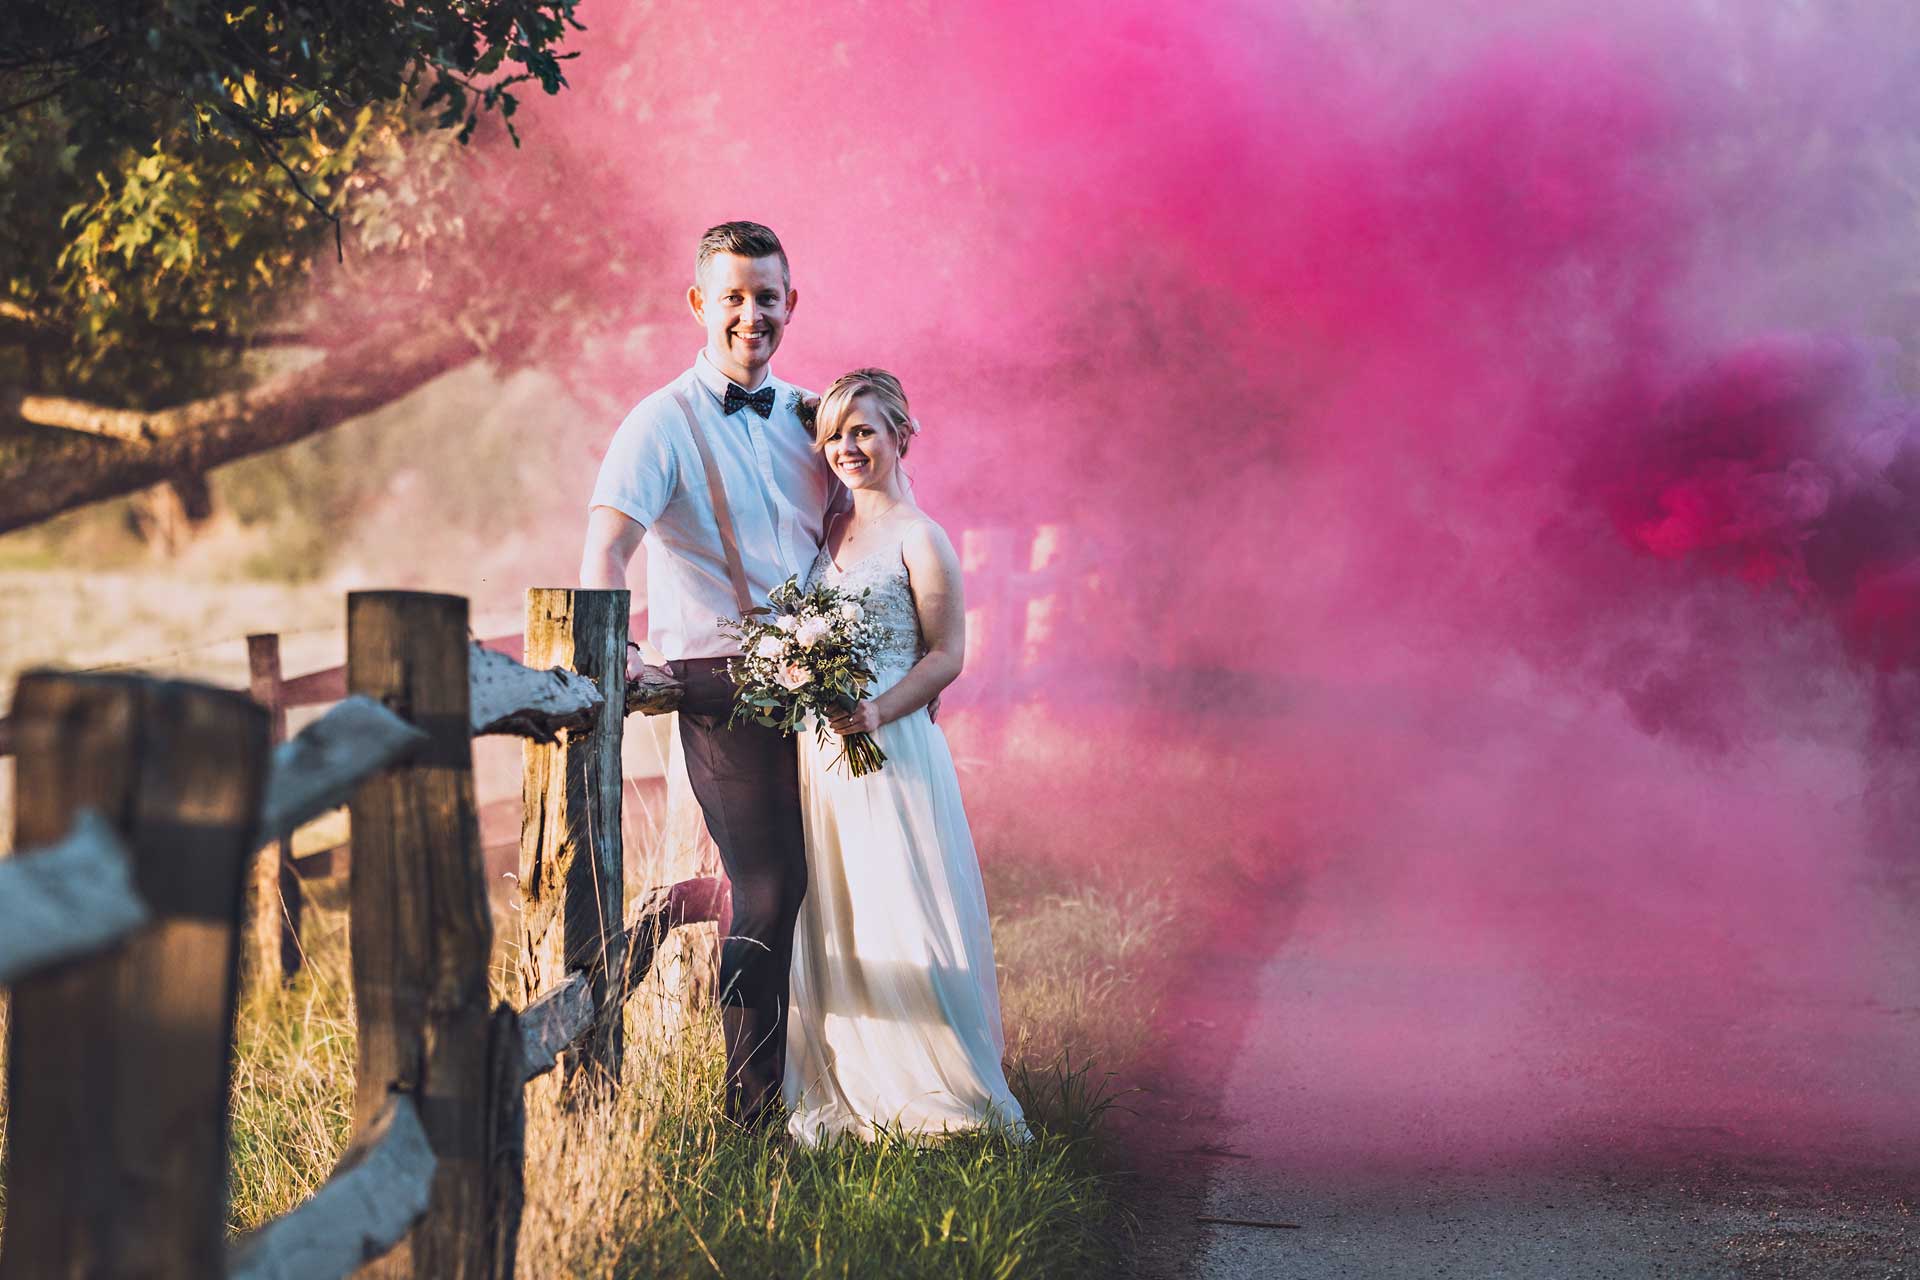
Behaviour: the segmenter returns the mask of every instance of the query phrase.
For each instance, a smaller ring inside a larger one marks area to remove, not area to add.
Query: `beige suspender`
[[[742,617],[747,617],[754,610],[729,504],[720,474],[705,434],[683,391],[675,390],[674,398],[687,422],[704,470],[728,573]]]

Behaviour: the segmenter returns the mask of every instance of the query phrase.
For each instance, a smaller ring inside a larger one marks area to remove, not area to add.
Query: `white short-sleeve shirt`
[[[763,604],[772,588],[793,574],[804,574],[818,552],[825,513],[839,485],[795,412],[803,391],[769,374],[764,384],[775,388],[774,409],[764,421],[748,407],[726,415],[721,408],[728,380],[701,351],[690,370],[640,402],[621,423],[602,462],[588,506],[612,507],[645,527],[649,642],[669,659],[722,657],[738,653],[738,643],[717,628],[719,619],[738,615],[703,466],[673,393],[682,392],[703,427],[725,489],[750,590],[755,604]]]

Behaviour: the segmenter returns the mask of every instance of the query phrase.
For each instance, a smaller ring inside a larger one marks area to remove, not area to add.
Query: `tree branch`
[[[23,449],[18,456],[0,457],[0,533],[34,524],[73,508],[139,490],[182,473],[201,474],[216,466],[296,441],[363,415],[476,358],[471,344],[443,331],[375,335],[303,369],[271,379],[249,389],[154,412],[110,408],[58,397],[11,393],[0,398],[0,414],[78,433],[57,446]]]
[[[251,137],[258,149],[282,171],[297,192],[320,216],[333,226],[336,245],[336,260],[344,261],[340,214],[330,209],[310,191],[302,177],[285,161],[280,145],[280,139],[258,122],[254,115],[235,105],[221,111],[222,115]]]
[[[16,113],[58,96],[79,78],[75,75],[56,82],[47,88],[11,102],[0,103],[0,116]]]

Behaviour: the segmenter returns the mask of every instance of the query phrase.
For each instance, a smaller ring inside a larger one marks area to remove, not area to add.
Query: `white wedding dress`
[[[784,1094],[792,1137],[810,1146],[843,1134],[872,1139],[884,1130],[918,1137],[991,1128],[1027,1137],[1024,1116],[1005,1083],[1001,1062],[1004,1045],[988,916],[979,868],[946,738],[923,708],[881,727],[873,737],[887,758],[883,769],[858,779],[848,775],[845,763],[830,767],[841,745],[832,733],[823,747],[809,727],[799,734],[800,790],[809,874],[792,953]],[[866,607],[887,633],[869,698],[896,683],[923,656],[923,642],[898,542],[840,570],[824,548],[807,575],[852,593],[871,588]]]

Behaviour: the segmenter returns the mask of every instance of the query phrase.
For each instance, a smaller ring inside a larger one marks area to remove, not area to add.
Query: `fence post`
[[[517,1055],[518,1029],[509,1008],[490,1012],[488,974],[492,934],[475,814],[469,713],[467,601],[461,597],[405,592],[359,592],[348,595],[347,691],[375,698],[430,735],[431,742],[412,757],[362,783],[351,800],[350,940],[358,1025],[355,1130],[369,1126],[394,1088],[412,1093],[438,1162],[428,1212],[404,1241],[360,1275],[423,1280],[487,1280],[512,1274],[521,1170],[518,1074],[499,1057]]]
[[[261,981],[290,981],[303,964],[299,933],[303,904],[303,889],[293,861],[291,837],[274,842],[256,854],[251,877],[249,943],[251,972]],[[278,634],[248,634],[247,642],[251,696],[268,710],[270,741],[276,746],[287,739],[287,716],[281,692],[282,668]]]
[[[564,1055],[557,1077],[568,1092],[583,1069],[599,1083],[620,1081],[623,1045],[621,1005],[607,1003],[609,979],[618,980],[619,965],[608,963],[608,947],[623,920],[622,759],[629,607],[627,590],[529,589],[524,661],[531,667],[566,666],[594,681],[605,698],[593,730],[552,744],[529,742],[524,746],[524,812],[520,864],[523,940],[521,967],[523,1005],[576,970],[588,970],[595,1008],[604,1012],[578,1048]]]
[[[31,672],[20,680],[13,706],[17,748],[16,847],[47,844],[64,834],[77,808],[93,807],[113,822],[132,854],[136,884],[155,921],[121,946],[33,975],[13,988],[8,1069],[7,1219],[0,1273],[7,1280],[61,1280],[138,1275],[163,1280],[197,1280],[224,1274],[228,1114],[243,888],[257,827],[267,760],[267,717],[249,698],[229,690],[136,677]]]

